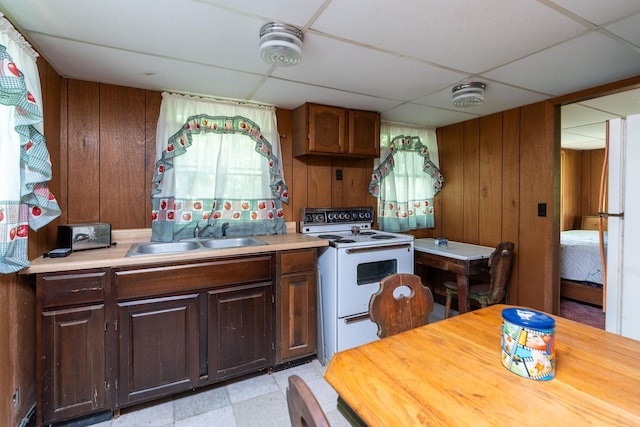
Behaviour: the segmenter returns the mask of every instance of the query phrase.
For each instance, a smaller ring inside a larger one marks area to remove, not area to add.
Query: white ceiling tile
[[[557,96],[596,86],[605,82],[610,82],[637,75],[640,70],[640,55],[636,54],[630,49],[605,36],[593,32],[545,50],[536,54],[484,74],[490,78],[525,88]]]
[[[636,13],[640,12],[640,3],[636,0],[609,0],[605,1],[601,0],[553,0],[553,2],[594,24],[598,25],[602,25]]]
[[[521,57],[574,36],[585,30],[583,26],[543,5],[532,1],[485,0],[481,2],[471,2],[467,0],[405,0],[400,7],[389,7],[386,0],[353,0],[344,2],[333,1],[312,27],[324,33],[333,34],[343,38],[439,64],[443,64],[468,73],[478,73]]]
[[[363,94],[405,101],[409,101],[417,97],[437,91],[446,86],[450,86],[468,76],[463,74],[435,67],[409,59],[401,58],[371,49],[363,49],[350,44],[309,33],[304,46],[303,60],[296,67],[280,67],[272,74],[277,77]]]
[[[563,129],[572,128],[579,126],[597,123],[601,123],[617,117],[616,115],[599,109],[588,107],[586,102],[564,105],[561,110],[561,125]]]
[[[520,106],[537,102],[550,98],[545,95],[516,88],[495,82],[488,81],[481,78],[476,78],[469,80],[484,82],[486,85],[484,101],[482,104],[472,107],[454,107],[451,102],[452,100],[452,86],[431,95],[415,99],[414,103],[479,115],[484,115],[491,114]]]
[[[422,105],[406,103],[382,112],[382,119],[392,121],[411,124],[422,125],[432,127],[440,127],[459,122],[475,118],[480,116],[471,113],[461,112],[454,112],[432,107]]]
[[[242,14],[262,17],[271,21],[275,21],[297,26],[302,28],[307,22],[323,4],[325,0],[271,0],[267,1],[245,0],[190,0],[192,1],[230,9]]]
[[[612,95],[605,96],[581,102],[580,104],[605,112],[611,113],[611,117],[609,119],[616,117],[625,117],[631,115],[640,113],[640,89],[637,89]]]
[[[220,97],[244,100],[260,82],[262,76],[255,74],[233,72],[224,69],[151,56],[144,57],[128,52],[114,49],[89,47],[85,44],[68,41],[62,43],[58,41],[52,42],[50,37],[37,37],[38,44],[45,47],[47,52],[60,58],[58,71],[69,78],[83,79],[87,75],[93,76],[92,81],[161,91],[163,90],[204,95],[215,95]],[[94,56],[92,61],[82,60],[88,56]],[[175,76],[181,76],[181,80],[176,80]]]
[[[328,88],[321,88],[275,78],[269,78],[254,95],[253,100],[260,101],[266,99],[275,100],[274,104],[282,108],[291,109],[295,108],[306,102],[316,103],[354,109],[358,109],[372,111],[382,111],[398,104],[396,101],[345,92]]]
[[[605,27],[605,29],[618,36],[632,43],[638,48],[637,53],[640,54],[640,31],[638,30],[640,27],[640,13]]]

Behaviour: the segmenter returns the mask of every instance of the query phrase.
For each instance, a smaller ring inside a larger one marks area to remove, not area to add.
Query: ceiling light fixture
[[[480,105],[484,100],[485,84],[480,82],[468,82],[466,83],[462,83],[453,87],[452,92],[452,104],[457,107],[470,107]]]
[[[297,64],[302,60],[303,34],[301,30],[293,26],[281,23],[272,22],[264,25],[260,31],[260,53],[264,61],[269,64],[279,66],[292,66]]]

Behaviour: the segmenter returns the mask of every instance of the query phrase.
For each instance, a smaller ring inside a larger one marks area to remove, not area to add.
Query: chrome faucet
[[[215,222],[213,223],[208,223],[202,228],[200,228],[198,223],[197,222],[194,231],[194,238],[201,238],[206,230],[210,227],[215,224]],[[222,237],[226,237],[226,232],[229,226],[229,222],[224,222],[221,227],[221,231]]]

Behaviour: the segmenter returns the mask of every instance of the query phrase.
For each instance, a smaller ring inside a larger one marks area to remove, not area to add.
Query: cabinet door
[[[197,386],[199,379],[199,301],[198,294],[183,295],[118,303],[119,357],[119,382],[118,386],[119,406],[163,396],[180,391],[187,390]]]
[[[281,336],[278,363],[293,359],[315,354],[317,343],[317,303],[316,276],[314,270],[306,273],[283,275],[281,279],[281,289],[282,295],[280,320]]]
[[[342,108],[312,104],[309,104],[309,153],[342,154],[346,152],[347,122],[347,110]]]
[[[229,288],[210,290],[208,294],[208,367],[209,381],[220,380],[272,366],[273,361],[274,345],[272,327],[274,314],[272,292],[272,281]]]
[[[99,303],[89,306],[43,311],[41,316],[42,324],[42,345],[43,343],[41,382],[41,397],[42,421],[46,423],[75,417],[110,408],[110,400],[107,391],[107,382],[105,358],[105,304]]]
[[[380,114],[376,112],[352,110],[349,110],[349,128],[348,148],[347,153],[360,156],[379,157],[380,151]]]

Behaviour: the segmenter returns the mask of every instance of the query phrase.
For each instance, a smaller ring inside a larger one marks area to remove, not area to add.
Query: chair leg
[[[446,301],[445,306],[444,317],[445,319],[448,318],[450,308],[452,300],[452,298],[451,293],[447,291],[446,294]]]

